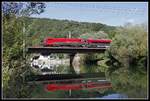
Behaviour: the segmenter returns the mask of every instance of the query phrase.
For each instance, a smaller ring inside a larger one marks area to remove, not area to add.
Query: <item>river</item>
[[[45,71],[40,75],[53,74],[78,74],[76,75],[85,74],[98,74],[100,78],[101,77],[105,78],[106,80],[110,80],[111,83],[113,83],[112,88],[113,89],[101,89],[83,90],[75,90],[71,91],[71,97],[69,91],[65,91],[59,90],[61,91],[50,92],[46,91],[43,84],[39,84],[34,87],[37,88],[33,91],[32,96],[32,97],[37,98],[35,97],[44,98],[74,98],[78,97],[85,98],[101,98],[104,96],[107,98],[106,96],[112,94],[122,94],[126,96],[127,99],[128,95],[130,98],[138,97],[145,97],[147,93],[146,93],[145,89],[141,89],[137,86],[134,83],[134,79],[130,78],[130,74],[129,76],[127,71],[127,73],[124,72],[118,75],[117,72],[113,72],[117,74],[112,75],[112,79],[110,76],[110,78],[106,78],[106,73],[102,72],[101,68],[99,65],[90,63],[88,65],[84,64],[82,64],[82,62],[79,56],[77,54],[76,58],[75,56],[71,66],[70,63],[69,58],[55,59],[54,58],[52,63],[52,60],[49,65],[51,66],[51,71],[49,72]],[[144,93],[136,92],[140,90],[140,91]],[[87,75],[87,79],[89,76],[90,75]],[[48,73],[43,73],[46,72]],[[98,63],[100,63],[99,61]],[[111,78],[111,80],[109,79]],[[73,71],[75,72],[72,72]]]

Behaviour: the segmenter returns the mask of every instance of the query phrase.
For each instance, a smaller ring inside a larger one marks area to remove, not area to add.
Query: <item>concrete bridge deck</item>
[[[101,47],[95,48],[81,47],[28,47],[27,49],[27,53],[42,53],[40,52],[47,53],[101,53],[105,51],[108,47]]]

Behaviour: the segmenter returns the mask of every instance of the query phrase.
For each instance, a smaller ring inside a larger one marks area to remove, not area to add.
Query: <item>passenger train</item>
[[[90,47],[88,48],[93,47],[105,47],[109,46],[109,44],[113,41],[109,39],[89,39],[75,38],[54,38],[48,37],[44,39],[43,44],[45,47],[67,47],[65,46],[74,47]]]

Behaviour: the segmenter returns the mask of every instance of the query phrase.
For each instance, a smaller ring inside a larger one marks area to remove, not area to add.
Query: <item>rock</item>
[[[80,58],[79,54],[76,54],[74,58],[73,63],[72,63],[75,70],[78,75],[80,72]]]

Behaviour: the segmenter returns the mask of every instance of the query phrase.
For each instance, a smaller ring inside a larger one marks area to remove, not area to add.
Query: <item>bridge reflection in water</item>
[[[81,70],[76,70],[79,72],[77,73],[76,71],[72,64],[75,56],[78,53],[103,53],[108,47],[90,48],[81,47],[79,48],[72,47],[74,48],[66,47],[29,47],[27,52],[30,53],[38,53],[46,55],[53,53],[68,53],[70,58],[69,64],[71,64],[67,66],[65,65],[60,64],[62,65],[54,64],[51,59],[51,63],[53,64],[50,64],[48,65],[52,67],[50,68],[56,69],[51,71],[47,74],[37,75],[32,75],[26,76],[26,81],[31,84],[34,83],[50,84],[55,83],[56,85],[56,83],[60,84],[64,83],[66,85],[68,83],[75,84],[73,83],[78,83],[79,85],[81,84],[79,83],[84,84],[84,82],[88,83],[89,82],[95,82],[102,83],[109,82],[109,87],[107,88],[111,87],[110,81],[106,80],[105,73],[101,72],[98,66],[97,68],[90,66],[84,67],[84,66],[79,67],[80,69]],[[97,85],[97,87],[100,86],[102,85]],[[93,87],[93,84],[90,86]],[[84,86],[86,85],[81,85]],[[86,86],[88,86],[87,84]],[[104,81],[106,82],[103,82]]]
[[[81,47],[28,47],[27,53],[39,53],[44,55],[48,55],[52,53],[68,53],[70,58],[70,68],[69,66],[70,70],[69,73],[71,73],[75,74],[76,72],[74,66],[73,68],[73,63],[75,55],[78,53],[102,53],[109,47],[101,47],[95,48]],[[50,68],[52,65],[53,64],[50,64],[49,65]],[[49,64],[50,62],[53,63],[50,61],[54,61],[52,60],[49,61]],[[45,59],[43,63],[45,64]],[[55,64],[55,68],[57,67]]]
[[[40,83],[61,82],[61,81],[66,82],[74,82],[81,81],[79,82],[86,80],[92,81],[94,80],[98,81],[97,80],[101,81],[106,80],[105,73],[100,71],[97,66],[88,66],[90,67],[82,66],[80,68],[80,73],[77,74],[75,71],[75,73],[71,72],[69,66],[63,65],[59,65],[58,67],[54,67],[56,71],[54,72],[56,73],[52,72],[47,73],[49,74],[43,75],[30,75],[26,76],[26,81],[31,84],[32,83]],[[53,66],[55,66],[54,64]]]

